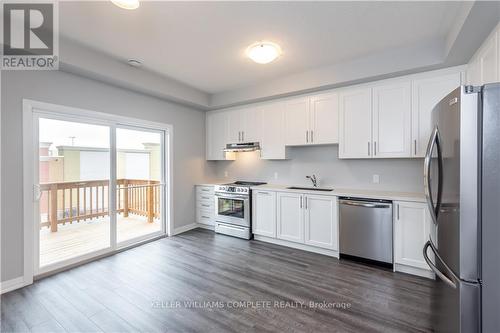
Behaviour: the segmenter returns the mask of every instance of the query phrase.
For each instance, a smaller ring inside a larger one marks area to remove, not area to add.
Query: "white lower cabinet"
[[[423,248],[428,239],[430,234],[435,235],[436,229],[433,224],[426,203],[402,202],[398,201],[394,203],[394,258],[395,270],[404,271],[410,273],[419,274],[418,270],[422,270],[430,272],[430,268],[425,261],[423,257]],[[408,272],[404,267],[417,270]]]
[[[305,226],[305,244],[334,250],[338,250],[338,213],[337,198],[331,196],[308,195],[304,196]]]
[[[253,210],[252,208],[252,230],[253,234],[276,238],[276,192],[255,190],[252,193]]]
[[[303,195],[299,193],[280,193],[277,194],[277,238],[280,239],[295,242],[304,242],[304,225],[303,202]]]
[[[212,227],[214,224],[215,206],[214,187],[210,186],[198,185],[196,188],[196,223],[206,226]]]
[[[253,195],[253,232],[256,237],[265,236],[267,241],[271,238],[277,241],[286,241],[277,244],[290,246],[334,256],[338,256],[338,208],[337,197],[324,195],[314,195],[297,192],[277,192],[261,190],[254,190]]]

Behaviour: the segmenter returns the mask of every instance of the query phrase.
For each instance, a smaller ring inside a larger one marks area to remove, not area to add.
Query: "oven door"
[[[250,227],[250,201],[249,196],[240,195],[234,194],[229,194],[215,193],[215,220],[219,222],[223,222],[237,225],[246,227]]]

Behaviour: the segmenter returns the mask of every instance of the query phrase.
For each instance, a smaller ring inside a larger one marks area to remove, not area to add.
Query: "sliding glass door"
[[[88,121],[66,116],[34,113],[35,131],[38,135],[35,154],[38,164],[35,177],[36,196],[35,241],[35,274],[40,274],[101,255],[122,247],[165,234],[165,179],[166,175],[165,154],[165,130],[134,127],[97,119]]]
[[[159,131],[148,130],[129,127],[121,127],[116,129],[116,148],[117,206],[117,242],[121,244],[162,232],[163,220],[162,213],[163,209],[162,205],[163,189],[164,180],[162,175],[164,174],[163,157],[163,133]]]

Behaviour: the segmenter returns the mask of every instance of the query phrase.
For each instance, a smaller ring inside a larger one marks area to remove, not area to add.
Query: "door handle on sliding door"
[[[439,131],[438,127],[436,126],[433,131],[430,139],[428,144],[426,154],[424,160],[424,186],[426,199],[433,223],[437,225],[437,220],[439,212],[439,208],[441,204],[442,188],[443,164],[442,160],[441,143]],[[434,207],[434,201],[432,197],[431,178],[431,171],[432,153],[435,145],[437,150],[438,168],[438,188],[437,195],[436,204]]]

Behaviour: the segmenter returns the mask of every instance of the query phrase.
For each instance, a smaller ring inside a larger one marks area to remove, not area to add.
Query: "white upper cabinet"
[[[227,116],[227,143],[234,143],[243,142],[241,138],[242,137],[241,132],[241,126],[242,110],[236,110],[232,111],[226,112]]]
[[[484,46],[481,49],[478,55],[478,59],[479,65],[481,84],[485,84],[497,82],[499,81],[499,76],[498,69],[499,71],[498,36],[498,32],[495,32],[486,42]]]
[[[411,153],[411,157],[423,157],[432,131],[431,124],[431,114],[433,109],[438,102],[452,91],[461,85],[461,73],[457,71],[446,74],[439,74],[429,75],[413,80],[412,97],[412,130]]]
[[[303,196],[299,193],[277,193],[277,205],[278,209],[277,214],[277,238],[294,242],[304,242],[304,225],[303,202]]]
[[[337,93],[324,93],[326,94],[315,95],[310,98],[310,132],[309,143],[316,144],[333,144],[338,143],[339,104],[338,95]]]
[[[304,195],[305,223],[305,244],[334,250],[338,250],[338,217],[337,198],[332,196],[310,195]]]
[[[352,89],[346,89],[339,93],[339,158],[370,158],[372,153],[372,148],[371,144],[372,138],[372,88],[356,88]]]
[[[467,84],[474,85],[481,85],[500,81],[500,23],[492,32],[469,62],[467,70]]]
[[[224,112],[212,112],[206,114],[206,160],[229,160],[234,159],[234,154],[231,153],[227,154],[223,151],[228,141],[227,137],[228,119],[228,114]]]
[[[409,81],[391,81],[385,84],[377,86],[373,88],[373,153],[372,157],[379,158],[386,158],[407,157],[410,155],[411,127],[411,82]]]
[[[252,192],[253,200],[252,215],[253,213],[252,222],[252,229],[254,234],[259,235],[270,237],[276,237],[276,192],[256,190]]]
[[[260,140],[259,140],[261,147],[261,159],[286,159],[284,116],[284,105],[283,101],[278,103],[269,104],[260,108],[258,112],[261,112],[260,121]]]
[[[246,108],[229,111],[227,111],[228,117],[228,137],[229,143],[255,142],[259,142],[259,135],[260,113],[258,107],[249,107],[251,108]]]
[[[286,145],[334,144],[338,142],[338,94],[333,92],[289,100],[285,102],[285,139]]]
[[[285,101],[285,145],[303,145],[309,143],[309,124],[310,118],[309,109],[310,105],[308,97],[299,98]]]
[[[284,99],[220,111],[207,112],[207,160],[234,159],[235,153],[225,155],[222,151],[228,143],[260,142],[261,148],[261,159],[286,159],[286,146],[299,146],[333,144],[339,143],[339,158],[343,159],[423,157],[431,131],[431,114],[435,105],[450,92],[461,85],[462,69],[457,67],[371,83],[303,97]],[[498,33],[477,52],[477,61],[468,65],[468,80],[474,79],[474,75],[481,79],[490,80],[499,76],[498,53]]]
[[[241,120],[242,142],[259,142],[260,138],[260,129],[261,119],[262,113],[259,107],[253,107],[242,110],[241,115]]]

